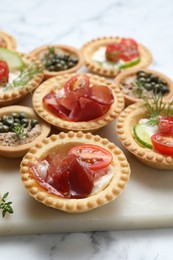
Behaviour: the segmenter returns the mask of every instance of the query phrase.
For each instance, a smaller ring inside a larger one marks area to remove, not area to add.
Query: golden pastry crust
[[[169,78],[163,74],[157,71],[148,69],[141,69],[137,68],[139,69],[129,69],[128,71],[124,71],[119,74],[115,79],[115,85],[121,89],[121,84],[125,79],[126,78],[136,75],[138,71],[142,70],[143,71],[147,73],[149,73],[153,74],[157,76],[162,80],[166,82],[168,87],[170,91],[169,93],[163,96],[163,99],[166,100],[170,100],[173,96],[173,81]],[[134,103],[141,101],[141,99],[139,98],[134,97],[127,95],[124,93],[123,93],[125,100],[125,102],[126,106],[127,106]]]
[[[29,149],[46,137],[47,137],[50,131],[50,125],[45,122],[37,116],[33,109],[28,107],[15,105],[13,106],[9,106],[2,108],[0,108],[0,117],[2,117],[4,115],[12,115],[10,114],[14,112],[16,113],[25,112],[27,116],[31,119],[37,119],[39,122],[40,127],[41,125],[41,132],[33,141],[29,143],[23,144],[16,146],[6,146],[0,145],[0,156],[11,158],[18,158],[22,157],[27,153]]]
[[[28,64],[28,65],[32,63],[37,65],[40,70],[40,72],[39,72],[33,76],[33,78],[28,82],[26,86],[21,87],[17,87],[11,90],[1,93],[0,94],[0,107],[10,105],[15,104],[19,101],[23,99],[26,95],[30,93],[42,82],[44,76],[42,71],[41,73],[42,67],[39,61],[27,55],[16,52],[17,53],[19,54],[22,59],[23,59],[24,63]]]
[[[34,93],[33,98],[33,105],[35,110],[39,116],[52,125],[56,127],[61,130],[67,131],[71,130],[75,131],[92,132],[97,130],[103,127],[115,119],[124,108],[124,99],[122,94],[119,89],[113,84],[109,81],[102,77],[95,75],[87,74],[90,80],[91,84],[100,85],[104,85],[111,88],[112,92],[114,96],[114,103],[110,107],[108,111],[101,117],[85,122],[73,122],[64,120],[56,116],[45,108],[44,108],[42,100],[44,96],[50,92],[54,89],[59,89],[63,88],[65,82],[72,77],[80,74],[67,74],[55,77],[44,82],[38,87]]]
[[[111,143],[106,139],[102,139],[99,135],[94,136],[90,133],[85,134],[81,132],[76,133],[71,131],[67,133],[62,132],[58,135],[53,135],[48,138],[45,138],[43,141],[38,143],[26,154],[21,163],[21,178],[28,193],[32,196],[38,201],[50,207],[64,211],[70,213],[79,213],[89,211],[93,209],[103,205],[117,198],[125,187],[130,175],[130,168],[125,156],[121,150],[112,143]],[[85,198],[79,199],[71,199],[59,197],[55,195],[50,193],[40,185],[29,170],[28,163],[35,162],[35,158],[42,158],[51,153],[55,151],[59,153],[64,157],[73,146],[81,144],[92,144],[97,145],[103,147],[112,153],[113,157],[113,161],[112,164],[115,174],[112,178],[109,184],[105,189],[94,195]]]
[[[113,69],[105,68],[101,67],[98,63],[92,60],[91,58],[95,51],[99,49],[97,48],[103,47],[109,44],[110,43],[118,42],[123,38],[119,37],[101,37],[92,40],[85,44],[81,49],[82,52],[84,57],[85,65],[88,67],[89,71],[105,76],[114,77],[120,72],[118,69],[114,68]],[[147,48],[142,45],[138,43],[140,56],[141,59],[139,63],[133,66],[133,68],[144,68],[148,66],[152,61],[152,56],[150,52]],[[124,70],[128,70],[130,68],[128,68]]]
[[[2,41],[3,39],[5,45],[4,47],[9,49],[12,50],[16,50],[16,45],[17,47],[16,41],[12,35],[5,33],[7,32],[1,32],[0,30],[0,38],[2,38]]]
[[[80,69],[83,64],[83,58],[81,52],[77,49],[73,47],[65,45],[44,45],[46,46],[42,46],[35,49],[29,53],[32,57],[36,57],[39,61],[42,58],[44,53],[47,52],[48,48],[55,48],[55,50],[61,50],[70,54],[74,55],[78,57],[78,63],[73,67],[69,69],[56,72],[57,71],[52,71],[44,70],[44,79],[48,79],[48,78],[64,74],[69,73],[75,72]]]
[[[173,156],[169,156],[163,155],[152,150],[148,148],[142,147],[136,142],[133,136],[133,128],[138,122],[141,118],[146,118],[147,110],[144,104],[142,101],[135,104],[133,104],[128,107],[122,112],[118,118],[116,125],[116,132],[118,135],[118,137],[126,149],[136,156],[136,158],[146,165],[157,169],[172,170],[173,168]]]

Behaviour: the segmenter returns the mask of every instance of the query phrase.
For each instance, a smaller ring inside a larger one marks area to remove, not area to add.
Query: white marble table
[[[154,62],[150,68],[159,70],[164,73],[173,78],[172,60],[173,50],[173,4],[172,0],[147,0],[143,1],[131,0],[127,1],[123,0],[109,0],[105,1],[101,0],[63,0],[32,0],[28,1],[18,0],[0,0],[0,30],[9,32],[17,38],[18,48],[25,53],[42,44],[57,43],[67,44],[79,47],[88,40],[100,36],[105,36],[116,35],[134,38],[148,47],[154,55]],[[83,233],[43,235],[8,237],[0,237],[0,259],[16,259],[35,260],[40,259],[44,260],[67,259],[112,259],[133,260],[137,259],[146,260],[150,259],[157,260],[172,260],[172,245],[173,229],[157,229],[153,230],[120,231],[98,232],[87,232]]]

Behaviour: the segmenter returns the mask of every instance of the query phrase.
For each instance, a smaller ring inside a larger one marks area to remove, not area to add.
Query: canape
[[[46,79],[55,76],[61,75],[65,73],[70,73],[75,72],[80,69],[83,64],[83,59],[80,51],[77,49],[73,47],[65,45],[45,45],[47,46],[42,46],[37,48],[30,52],[30,55],[39,59],[42,64],[43,64],[44,70],[44,78]]]
[[[125,104],[128,105],[141,101],[141,100],[144,96],[148,98],[152,98],[154,94],[161,94],[165,100],[170,100],[173,96],[173,81],[169,78],[163,74],[157,71],[148,69],[129,69],[128,71],[124,71],[119,74],[115,79],[115,84],[120,88],[123,93],[125,100]]]
[[[124,99],[122,94],[116,86],[109,81],[102,77],[90,74],[65,74],[65,75],[54,77],[42,83],[36,90],[33,96],[33,105],[35,110],[41,118],[53,125],[61,130],[68,131],[70,130],[87,132],[90,131],[95,131],[106,125],[115,119],[124,107]]]
[[[145,47],[133,39],[128,38],[114,37],[103,37],[94,39],[85,44],[81,49],[84,57],[85,64],[90,71],[101,75],[113,77],[123,70],[126,70],[132,67],[135,68],[144,68],[148,66],[152,61],[152,56],[149,50]]]
[[[0,30],[0,47],[5,48],[12,50],[15,50],[16,48],[16,41],[13,36],[5,32],[1,32]]]
[[[38,201],[50,207],[70,213],[79,213],[89,211],[105,204],[117,198],[125,187],[130,175],[130,168],[125,156],[121,150],[112,143],[111,143],[106,139],[102,139],[99,135],[94,136],[90,133],[76,132],[71,131],[67,133],[62,132],[58,135],[53,135],[43,140],[30,149],[21,162],[21,178],[28,193]]]
[[[31,147],[44,138],[47,137],[50,131],[50,125],[45,122],[37,116],[33,109],[28,107],[15,105],[16,106],[9,106],[0,108],[0,156],[11,158],[19,158],[25,155]]]
[[[41,64],[35,59],[28,57],[30,56],[13,51],[4,48],[0,48],[0,70],[1,68],[0,77],[0,107],[8,105],[15,104],[20,100],[24,98],[27,94],[32,92],[43,80],[43,74]]]
[[[152,101],[145,99],[145,102],[139,102],[131,105],[124,110],[120,115],[117,121],[116,127],[116,131],[120,140],[125,147],[133,154],[143,163],[151,167],[159,169],[172,170],[173,168],[173,101],[169,102],[165,102],[159,97],[157,97]]]

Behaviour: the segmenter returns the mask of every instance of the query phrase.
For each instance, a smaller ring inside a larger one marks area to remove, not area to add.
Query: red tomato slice
[[[109,106],[114,102],[114,97],[112,93],[111,89],[110,89],[106,86],[101,86],[95,85],[89,88],[89,96],[91,99],[96,101],[101,104]]]
[[[162,154],[169,155],[173,155],[173,137],[171,136],[167,136],[163,134],[156,134],[151,137],[151,138],[153,145],[154,149],[158,152]]]
[[[74,76],[67,81],[64,86],[64,90],[66,95],[69,96],[67,95],[74,91],[78,89],[82,89],[81,88],[85,90],[87,94],[87,90],[88,92],[90,81],[89,83],[89,78],[88,76],[83,74],[79,74],[79,75]]]
[[[109,61],[114,62],[118,62],[118,61],[120,58],[121,49],[121,45],[118,43],[110,43],[112,44],[108,44],[106,50],[106,59]]]
[[[121,45],[121,49],[120,58],[125,61],[129,61],[139,57],[139,54],[138,45],[136,41],[132,39],[122,39],[121,43],[120,43]]]
[[[112,161],[112,154],[107,150],[99,146],[88,144],[90,145],[84,144],[82,145],[76,146],[71,149],[68,154],[74,154],[84,165],[86,167],[92,170],[98,170],[107,167]]]
[[[0,61],[0,85],[8,82],[9,76],[9,71],[7,63],[3,61]]]
[[[159,133],[167,135],[172,135],[173,137],[173,116],[164,116],[160,118],[159,117],[159,122],[158,126],[159,128]]]

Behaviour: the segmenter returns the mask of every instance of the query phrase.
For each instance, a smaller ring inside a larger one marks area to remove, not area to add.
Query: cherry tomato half
[[[159,133],[167,135],[172,135],[173,137],[173,116],[164,116],[160,118],[159,121],[159,126],[158,124],[159,129]]]
[[[9,75],[9,71],[7,63],[3,61],[0,61],[0,85],[8,82]]]
[[[136,41],[132,39],[124,39],[124,38],[118,43],[112,43],[107,45],[106,52],[106,59],[109,61],[116,62],[120,59],[125,60],[123,61],[127,62],[139,57],[139,54],[138,45]]]
[[[83,74],[79,74],[79,75],[74,76],[68,80],[65,84],[64,89],[66,95],[69,96],[67,95],[74,91],[81,88],[82,89],[86,90],[87,91],[88,91],[90,82],[89,83],[89,78],[88,76]]]
[[[121,49],[121,45],[118,43],[110,43],[112,44],[108,44],[106,50],[106,58],[108,61],[117,62],[118,62],[118,61],[120,58]]]
[[[153,144],[154,150],[155,150],[160,153],[162,154],[169,155],[173,155],[173,137],[171,136],[165,136],[167,135],[156,133],[158,134],[153,135],[151,138]]]
[[[73,154],[82,162],[83,162],[86,167],[92,170],[98,170],[107,167],[112,161],[112,154],[107,150],[101,147],[94,145],[88,144],[84,144],[82,145],[76,146],[71,149],[68,154]]]

